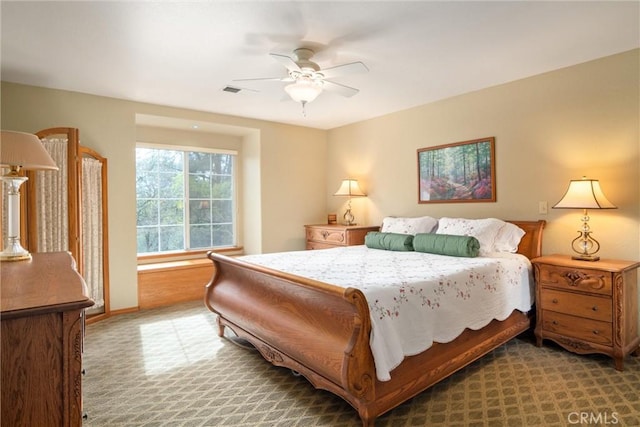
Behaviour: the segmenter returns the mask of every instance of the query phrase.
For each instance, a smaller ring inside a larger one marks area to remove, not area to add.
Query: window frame
[[[232,217],[234,244],[227,246],[223,246],[203,248],[183,249],[172,251],[150,252],[139,253],[136,246],[137,260],[142,261],[167,260],[174,258],[182,258],[186,256],[192,257],[201,255],[211,251],[215,252],[232,253],[242,249],[239,244],[238,223],[238,173],[239,153],[237,150],[229,149],[170,144],[136,141],[135,149],[142,148],[173,151],[179,151],[185,153],[194,152],[210,154],[224,154],[233,156],[232,185]],[[187,190],[188,190],[189,171],[187,167],[183,171],[184,175],[185,173],[183,187],[184,218],[183,231],[186,241],[190,242],[189,201]],[[136,176],[138,171],[137,160],[136,161]],[[138,199],[137,188],[136,190],[136,204]],[[138,228],[136,219],[136,229]]]

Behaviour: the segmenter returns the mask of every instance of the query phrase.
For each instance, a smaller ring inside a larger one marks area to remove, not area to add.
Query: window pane
[[[137,199],[137,226],[141,226],[156,225],[159,223],[158,201],[153,199]]]
[[[157,227],[137,227],[137,252],[142,253],[159,252],[158,237],[158,231]]]
[[[138,198],[151,198],[158,197],[158,188],[157,173],[137,171],[136,176],[136,192]]]
[[[226,175],[213,175],[212,178],[212,197],[218,199],[231,199],[233,187],[232,186],[232,176]]]
[[[231,200],[212,200],[212,223],[231,223],[233,219],[233,204]]]
[[[219,224],[213,226],[213,246],[231,246],[235,244],[232,224]]]
[[[211,225],[195,225],[190,227],[190,233],[191,245],[191,249],[208,248],[213,246],[212,241],[211,235],[212,229]]]
[[[208,174],[189,174],[189,198],[193,199],[196,198],[211,198],[211,188],[209,176]]]
[[[157,160],[159,155],[158,150],[145,148],[136,148],[136,171],[142,172],[157,171],[159,163]]]
[[[212,155],[212,165],[211,169],[214,174],[223,175],[231,175],[233,171],[233,156],[229,155],[222,154]]]
[[[168,150],[155,150],[157,154],[156,162],[158,162],[158,169],[163,172],[183,172],[184,168],[184,154],[182,151]]]
[[[184,219],[183,200],[160,200],[159,206],[160,216],[159,220],[159,224],[164,225],[181,225],[184,223]]]
[[[190,224],[194,225],[199,224],[211,224],[211,202],[208,200],[189,200],[189,220]]]
[[[170,226],[166,227],[160,227],[160,251],[172,251],[181,250],[185,249],[184,244],[184,236],[183,232],[184,228],[181,226]]]
[[[211,169],[211,157],[216,156],[215,154],[196,152],[189,152],[189,173],[196,173],[209,172]]]
[[[159,173],[159,193],[161,198],[183,198],[184,194],[184,177],[182,172],[177,173],[175,172],[170,172],[166,173]]]

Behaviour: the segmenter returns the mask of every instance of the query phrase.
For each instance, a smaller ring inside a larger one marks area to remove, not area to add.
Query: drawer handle
[[[329,232],[326,231],[326,230],[322,230],[324,231],[321,231],[321,234],[326,241],[328,234],[329,236]]]
[[[552,301],[553,304],[557,304],[558,303],[558,299],[554,298]]]
[[[554,325],[558,325],[558,322],[555,320],[553,320],[552,323]]]
[[[597,330],[593,330],[593,334],[598,335],[599,333],[599,331]]]
[[[597,311],[598,311],[598,307],[597,306],[593,306],[592,309],[594,312]]]
[[[587,275],[581,272],[577,271],[572,271],[565,273],[566,280],[567,279],[570,283],[568,284],[575,287],[579,286],[581,281],[585,279]]]

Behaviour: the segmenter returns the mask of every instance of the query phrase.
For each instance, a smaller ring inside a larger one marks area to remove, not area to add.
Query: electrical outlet
[[[547,201],[539,201],[539,214],[547,214],[548,212],[548,208]]]

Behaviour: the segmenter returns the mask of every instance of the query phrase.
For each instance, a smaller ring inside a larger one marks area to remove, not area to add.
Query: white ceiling
[[[416,1],[302,2],[244,1],[153,2],[134,1],[1,2],[1,80],[151,103],[328,129],[640,47],[640,2],[523,1],[519,2],[450,2]],[[368,66],[369,73],[339,77],[332,80],[361,90],[356,96],[347,99],[326,91],[307,106],[307,117],[303,116],[301,106],[286,98],[282,82],[234,82],[234,79],[286,76],[286,70],[269,53],[289,54],[299,46],[313,47],[317,52],[314,60],[323,68],[360,60]],[[234,94],[221,91],[227,84],[250,89]]]

